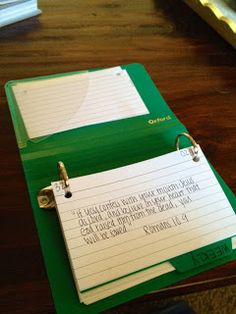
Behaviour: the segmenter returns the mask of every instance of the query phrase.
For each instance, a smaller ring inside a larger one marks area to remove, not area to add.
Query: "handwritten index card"
[[[60,77],[33,81],[16,84],[13,88],[14,94],[26,128],[29,138],[34,138],[89,125],[111,121],[132,117],[149,113],[127,72],[119,67],[91,72],[87,72]]]
[[[168,260],[172,258],[232,236],[236,235],[236,216],[200,148],[199,149],[200,161],[194,162],[188,148],[152,159],[101,173],[70,179],[70,185],[72,193],[72,198],[65,198],[59,181],[52,184],[56,200],[58,213],[62,228],[75,279],[80,291],[88,289]]]

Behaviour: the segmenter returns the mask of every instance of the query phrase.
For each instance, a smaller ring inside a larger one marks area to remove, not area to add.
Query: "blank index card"
[[[28,134],[29,138],[34,138],[64,131],[84,126],[128,118],[141,115],[148,114],[149,112],[136,89],[126,70],[123,70],[119,67],[91,72],[85,72],[78,74],[73,74],[55,78],[51,78],[20,83],[13,86],[13,91]]]

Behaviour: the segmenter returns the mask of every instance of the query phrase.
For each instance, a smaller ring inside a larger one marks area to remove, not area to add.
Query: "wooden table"
[[[1,190],[0,212],[1,252],[1,273],[0,306],[2,313],[54,313],[54,307],[45,271],[38,239],[33,219],[12,124],[4,91],[4,85],[8,80],[101,67],[109,67],[122,64],[137,62],[142,63],[147,69],[160,91],[171,108],[200,144],[211,162],[232,190],[236,191],[235,159],[236,155],[236,117],[235,110],[236,88],[236,52],[228,44],[182,2],[170,0],[144,1],[107,1],[103,0],[83,1],[53,1],[41,0],[38,4],[44,14],[0,29],[0,130],[1,144],[0,148]],[[155,298],[173,295],[236,283],[236,262],[232,262],[218,268],[181,283],[176,286],[159,293]],[[133,303],[138,304],[140,299]]]

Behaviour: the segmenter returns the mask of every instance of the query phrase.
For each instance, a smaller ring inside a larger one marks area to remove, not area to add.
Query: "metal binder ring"
[[[58,164],[58,168],[60,179],[61,180],[63,184],[63,188],[65,191],[65,196],[66,198],[70,198],[72,195],[72,194],[70,190],[69,179],[65,166],[63,162],[59,161]]]
[[[191,153],[193,157],[193,161],[198,162],[200,159],[198,155],[198,145],[191,135],[187,133],[183,133],[185,132],[181,133],[176,137],[176,149],[179,150],[180,150],[179,145],[179,141],[181,136],[184,136],[188,138],[191,142],[193,146],[193,149],[191,149]]]

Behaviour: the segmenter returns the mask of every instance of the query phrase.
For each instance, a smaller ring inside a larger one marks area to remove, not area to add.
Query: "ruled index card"
[[[119,67],[91,72],[87,72],[60,77],[19,83],[13,86],[13,91],[27,131],[29,138],[34,138],[89,125],[111,121],[132,117],[149,113],[149,112],[136,89],[126,70],[123,70]]]
[[[138,271],[207,245],[236,235],[236,215],[211,169],[199,146],[199,162],[193,162],[190,148],[177,151],[152,159],[127,166],[96,174],[70,179],[72,198],[65,198],[63,190],[59,182],[52,183],[56,201],[58,213],[76,283],[80,291],[86,290]]]
[[[123,277],[117,280],[111,282],[105,285],[102,285],[94,289],[91,289],[82,293],[79,292],[80,303],[81,302],[86,304],[90,304],[127,289],[149,280],[174,271],[176,269],[168,262],[166,262],[133,274],[129,276]]]

